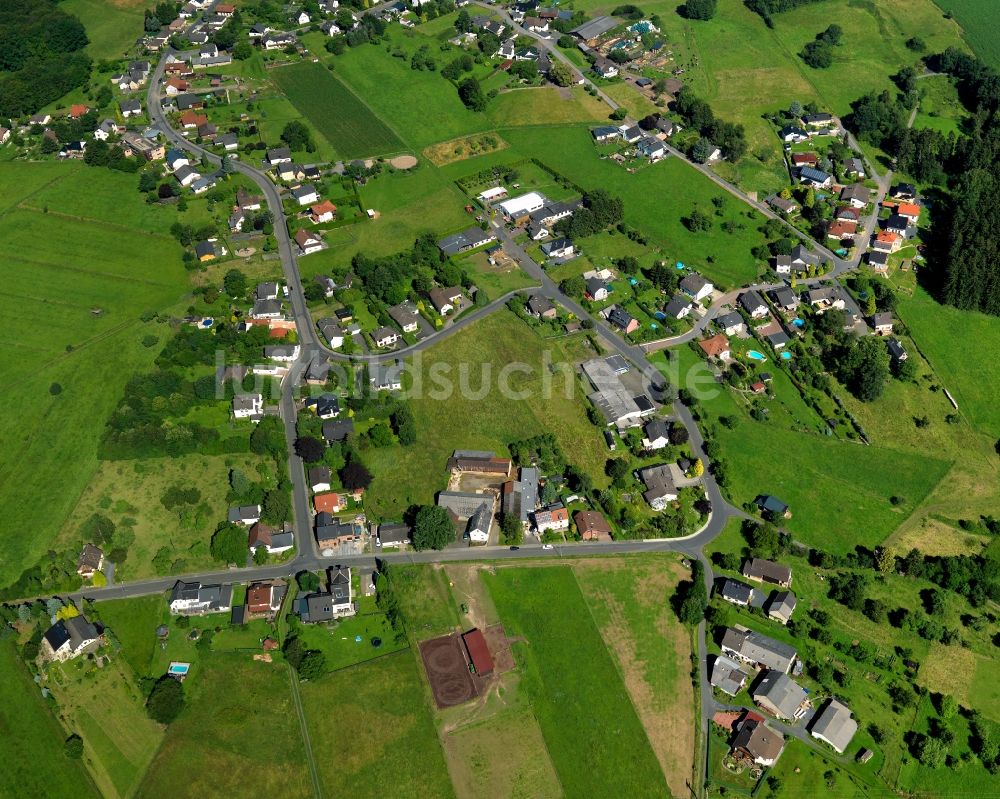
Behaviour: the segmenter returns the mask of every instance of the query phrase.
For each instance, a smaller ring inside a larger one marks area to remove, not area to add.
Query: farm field
[[[116,657],[101,669],[86,661],[78,661],[51,667],[49,685],[70,725],[84,739],[86,759],[105,798],[132,796],[163,737],[164,728],[148,717],[144,705],[144,697],[128,663]]]
[[[185,683],[186,705],[184,712],[170,727],[136,796],[158,798],[169,794],[181,797],[230,796],[248,792],[278,792],[290,798],[311,797],[313,793],[303,740],[290,691],[288,667],[283,663],[271,664],[251,661],[249,654],[203,653],[196,671]],[[254,746],[251,729],[267,729],[266,745]]]
[[[411,391],[410,406],[415,417],[418,444],[410,447],[373,448],[366,453],[365,460],[375,475],[396,474],[397,480],[375,479],[366,496],[367,509],[378,518],[397,518],[411,504],[431,503],[435,492],[444,488],[447,481],[446,461],[454,449],[483,449],[504,452],[510,442],[546,432],[553,432],[570,462],[590,472],[598,486],[608,484],[603,469],[605,446],[599,430],[589,423],[572,366],[589,355],[589,343],[581,338],[546,341],[505,309],[475,323],[458,336],[451,337],[422,352],[410,367],[412,377],[421,379],[421,391]],[[530,372],[508,372],[505,381],[520,398],[506,398],[498,380],[502,368],[511,363],[524,364]],[[568,386],[576,400],[556,402],[545,396],[545,382],[551,379],[552,396],[561,396]],[[452,388],[441,393],[435,374],[446,377]],[[547,374],[546,354],[557,367],[559,374]],[[483,392],[484,375],[490,381]],[[469,391],[461,390],[463,380]]]
[[[149,4],[144,0],[73,0],[67,0],[63,5],[64,10],[77,16],[84,25],[89,41],[86,51],[94,60],[121,58],[134,42],[143,35],[143,11]]]
[[[990,0],[934,0],[945,11],[951,13],[963,30],[963,37],[975,54],[985,63],[995,69],[1000,69],[1000,42],[997,42],[995,26],[982,24],[985,20],[990,19],[990,14],[995,12],[995,7]]]
[[[3,300],[17,305],[21,321],[9,339],[8,377],[11,386],[0,419],[0,500],[8,510],[8,521],[16,529],[33,530],[33,535],[13,538],[0,568],[0,583],[10,583],[48,549],[96,468],[97,443],[109,412],[115,406],[128,376],[147,369],[157,351],[140,344],[145,335],[163,333],[154,323],[140,322],[143,311],[166,309],[179,301],[188,286],[179,246],[172,238],[146,233],[133,208],[144,204],[138,192],[118,195],[113,201],[124,223],[114,224],[60,217],[61,199],[56,195],[47,201],[47,211],[17,208],[16,202],[34,203],[44,186],[59,174],[54,164],[16,165],[5,168],[0,183],[7,207],[0,215],[0,254],[5,258]],[[73,176],[78,171],[95,171],[81,165],[58,165],[64,175]],[[111,204],[111,194],[98,196],[95,205]]]
[[[397,135],[372,110],[336,76],[319,64],[312,62],[304,62],[273,70],[274,80],[300,112],[313,123],[343,159],[382,155],[397,152],[402,148]]]
[[[325,794],[329,796],[372,797],[450,797],[454,793],[433,721],[428,690],[418,670],[416,656],[410,651],[404,651],[303,684],[301,692],[311,742]]]
[[[15,799],[26,796],[77,797],[81,799],[98,798],[100,794],[80,761],[68,760],[63,752],[64,741],[69,733],[60,726],[22,662],[13,637],[8,637],[0,642],[0,725],[4,732],[5,774],[0,784],[0,796]]]
[[[664,793],[663,773],[613,660],[592,618],[582,611],[586,604],[572,569],[562,567],[504,568],[483,576],[509,636],[524,636],[530,644],[514,643],[513,651],[522,671],[521,690],[530,701],[558,776],[567,795],[592,795],[596,793],[624,793],[634,796],[658,796]],[[580,770],[581,757],[587,761],[588,769]]]

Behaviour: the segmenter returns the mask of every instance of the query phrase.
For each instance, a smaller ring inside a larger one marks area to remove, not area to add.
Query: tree
[[[888,574],[894,570],[896,557],[894,550],[888,546],[881,546],[876,551],[876,566],[879,572],[883,574]]]
[[[367,437],[372,446],[379,448],[391,446],[394,442],[392,431],[387,422],[381,422],[372,426],[367,432]]]
[[[363,463],[354,456],[344,467],[340,472],[340,478],[345,488],[352,490],[365,489],[371,484],[373,477],[371,473]]]
[[[232,55],[234,59],[240,61],[249,59],[253,54],[253,48],[248,41],[240,39],[232,49]]]
[[[520,544],[523,540],[523,526],[518,516],[512,513],[502,513],[500,519],[501,543],[509,545],[515,545]]]
[[[228,295],[233,298],[241,298],[245,295],[248,288],[248,281],[246,275],[238,269],[233,268],[227,271],[223,279],[223,285]],[[180,244],[186,244],[182,240]]]
[[[624,458],[612,458],[607,461],[605,469],[606,474],[611,478],[616,487],[622,487],[627,483],[627,479],[630,473],[630,465],[628,460]]]
[[[326,661],[325,654],[318,650],[308,650],[301,659],[297,670],[300,678],[307,680],[311,679],[315,679],[323,675],[326,671]]]
[[[565,64],[559,61],[554,61],[551,66],[548,73],[548,79],[557,86],[564,87],[572,85],[575,81],[575,77],[573,71]]]
[[[440,550],[455,539],[455,529],[447,510],[443,507],[435,505],[421,506],[416,515],[413,530],[413,543],[416,550],[431,549]]]
[[[289,494],[286,490],[278,489],[271,490],[266,493],[264,498],[262,518],[271,525],[280,525],[290,517],[291,513],[291,508]]]
[[[161,724],[169,724],[178,717],[184,706],[184,694],[181,682],[169,676],[163,676],[155,683],[146,703],[147,712],[150,717]]]
[[[462,80],[458,85],[458,93],[461,100],[465,106],[471,110],[478,112],[484,111],[488,103],[488,99],[486,95],[483,91],[479,82],[476,78],[470,76]]]
[[[687,0],[683,7],[685,17],[694,20],[708,20],[715,16],[717,8],[717,0]]]
[[[320,582],[318,575],[313,572],[308,571],[304,571],[296,574],[296,580],[300,589],[304,593],[308,593],[316,591],[318,589]]]
[[[460,33],[472,32],[473,27],[470,15],[467,9],[462,8],[459,12],[455,20],[454,27]]]
[[[391,419],[393,427],[400,443],[404,446],[408,446],[414,444],[417,439],[415,420],[407,404],[401,404],[393,413]]]
[[[280,137],[281,139],[292,151],[299,151],[314,152],[316,147],[309,130],[304,123],[298,120],[293,120],[285,124]]]
[[[713,149],[710,141],[703,136],[696,141],[692,147],[691,154],[692,159],[700,163],[706,163],[709,159]]]
[[[682,623],[690,625],[697,625],[704,619],[706,610],[708,606],[708,597],[704,582],[704,567],[700,560],[694,559],[692,563],[692,580],[678,585],[677,592],[675,596],[678,617]]]
[[[712,220],[710,216],[697,208],[694,208],[689,216],[682,220],[684,225],[693,232],[704,232],[712,229]]]
[[[68,758],[77,760],[82,758],[84,751],[84,743],[82,738],[77,734],[72,734],[64,741],[64,753]]]
[[[947,757],[947,748],[944,742],[939,738],[930,736],[922,733],[917,739],[914,748],[914,754],[919,762],[923,765],[930,768],[939,768],[944,765]]]
[[[295,453],[307,463],[316,463],[322,460],[325,453],[326,448],[323,442],[316,438],[311,436],[304,436],[296,439],[295,444]]]
[[[210,554],[217,560],[223,563],[244,566],[248,555],[247,533],[242,527],[231,523],[224,523],[216,530],[211,539],[210,546]]]

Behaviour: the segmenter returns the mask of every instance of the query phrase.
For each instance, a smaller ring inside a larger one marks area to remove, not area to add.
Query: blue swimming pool
[[[791,324],[794,326],[800,328],[804,327],[805,323],[801,318],[796,318],[791,321]]]
[[[171,662],[168,667],[167,672],[168,675],[176,677],[180,676],[181,677],[186,676],[190,668],[190,663],[182,662]]]
[[[791,352],[786,351],[782,351],[784,352],[781,352],[780,357],[784,360],[789,360],[793,357],[792,356]]]
[[[751,359],[762,362],[767,361],[766,356],[758,351],[754,350],[749,350],[746,355]]]

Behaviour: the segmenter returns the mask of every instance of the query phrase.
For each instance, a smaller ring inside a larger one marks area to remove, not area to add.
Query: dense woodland
[[[17,116],[33,112],[88,81],[92,62],[81,50],[89,43],[84,27],[78,18],[60,9],[54,0],[4,0],[0,5],[0,116]]]

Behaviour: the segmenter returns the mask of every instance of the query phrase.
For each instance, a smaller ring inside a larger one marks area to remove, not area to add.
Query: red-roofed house
[[[814,153],[795,153],[790,157],[794,166],[807,166],[816,167],[818,164],[818,156]]]
[[[879,252],[892,253],[899,249],[903,238],[897,233],[889,231],[881,231],[877,233],[873,242],[873,249]]]
[[[857,231],[857,224],[855,221],[838,219],[831,222],[827,231],[827,237],[834,239],[841,240],[848,237],[853,237]]]
[[[268,583],[254,583],[247,588],[246,603],[247,612],[251,614],[269,614],[275,612],[279,609],[283,593],[280,589],[280,584]]]
[[[731,357],[731,353],[729,341],[724,333],[719,333],[712,337],[698,342],[699,347],[701,348],[708,358],[715,358],[722,361],[728,361]]]
[[[480,676],[488,676],[494,670],[494,662],[488,646],[485,637],[479,629],[475,628],[462,636],[464,642],[471,661],[476,673]]]
[[[187,81],[179,77],[171,77],[164,82],[165,90],[166,94],[171,96],[176,95],[181,92],[187,91],[190,87],[190,83]]]
[[[910,203],[899,203],[896,208],[896,213],[912,221],[918,221],[920,214],[920,206]]]
[[[208,117],[197,113],[192,110],[182,113],[179,119],[182,126],[186,129],[193,129],[198,128],[208,123]]]
[[[311,206],[310,211],[310,216],[313,222],[317,224],[333,221],[336,215],[337,207],[327,199],[322,202]]]
[[[342,497],[336,492],[328,492],[315,495],[314,500],[314,508],[317,513],[321,512],[334,513],[341,511],[346,507],[346,503]]]
[[[228,18],[233,16],[236,10],[233,4],[224,3],[218,5],[214,8],[214,12],[219,16]]]
[[[89,107],[84,104],[75,104],[70,107],[69,116],[75,119],[82,117],[89,112]]]

